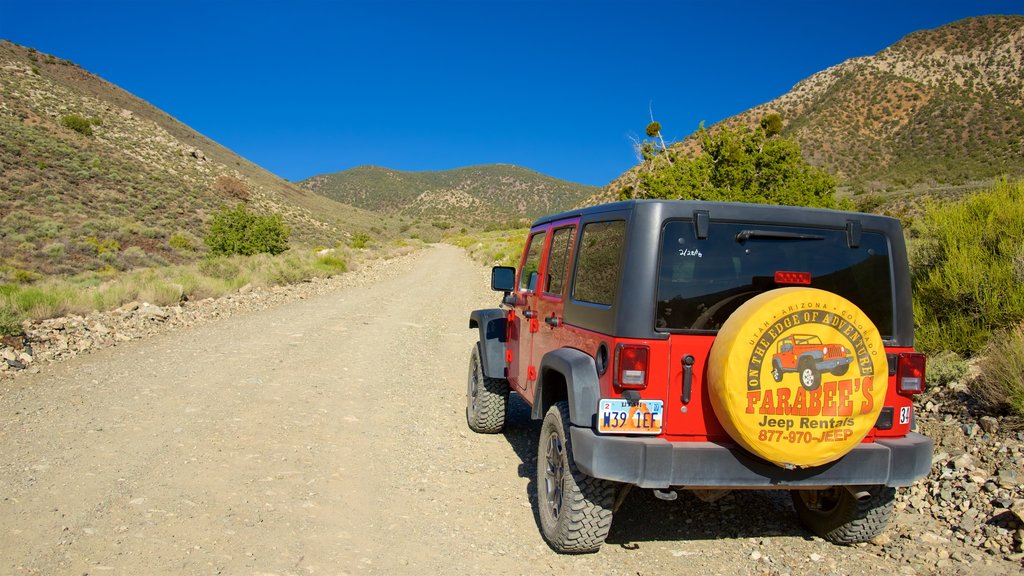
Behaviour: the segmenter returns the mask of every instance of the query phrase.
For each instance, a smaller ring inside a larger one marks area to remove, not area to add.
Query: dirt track
[[[676,503],[659,502],[646,491],[633,491],[615,520],[608,543],[597,555],[557,556],[544,544],[535,525],[533,472],[538,426],[517,402],[506,434],[482,437],[468,431],[463,414],[466,367],[474,333],[466,328],[469,309],[494,306],[498,298],[488,290],[487,272],[452,247],[436,247],[407,259],[405,272],[382,281],[127,344],[63,363],[0,385],[0,574],[627,574],[898,573],[912,566],[878,556],[878,547],[838,548],[813,538],[798,525],[787,496],[777,493],[738,493],[709,505],[684,494]]]

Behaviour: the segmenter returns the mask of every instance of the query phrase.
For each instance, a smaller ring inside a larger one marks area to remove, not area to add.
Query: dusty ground
[[[799,526],[786,494],[767,492],[736,493],[709,505],[685,495],[675,502],[660,502],[644,491],[634,491],[616,517],[607,545],[597,554],[573,557],[554,554],[543,542],[535,525],[533,472],[538,428],[518,402],[505,435],[481,436],[468,432],[463,415],[467,357],[475,334],[467,328],[468,311],[497,304],[485,271],[453,247],[438,247],[404,260],[405,272],[332,293],[128,343],[0,382],[0,574],[692,574],[859,574],[928,572],[908,536],[939,529],[923,516],[907,513],[896,518],[892,540],[908,539],[899,559],[887,554],[894,546],[835,547],[811,536]],[[994,558],[951,563],[945,572],[1016,573],[1020,564]]]

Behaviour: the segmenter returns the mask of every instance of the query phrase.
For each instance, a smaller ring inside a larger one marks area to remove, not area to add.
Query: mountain
[[[369,210],[411,219],[443,221],[472,225],[502,224],[522,220],[532,220],[543,215],[568,209],[597,192],[600,188],[563,181],[519,166],[502,164],[472,166],[442,171],[405,172],[374,166],[362,166],[336,173],[315,176],[298,183],[308,189],[335,200]]]
[[[799,82],[790,92],[712,126],[755,126],[767,113],[779,113],[784,119],[783,135],[796,138],[806,160],[838,177],[841,191],[857,194],[866,192],[931,191],[967,186],[1005,174],[1024,175],[1024,16],[987,16],[966,19],[932,30],[916,31],[875,55],[850,59]],[[620,177],[590,202],[609,199],[635,180],[634,169]],[[690,153],[698,153],[696,141],[691,137],[674,145]]]
[[[21,271],[46,274],[167,264],[196,259],[209,218],[221,205],[246,202],[254,213],[280,213],[293,230],[293,244],[330,245],[351,231],[366,229],[379,223],[380,217],[327,199],[277,177],[200,134],[146,102],[70,62],[5,41],[0,43],[0,281]]]

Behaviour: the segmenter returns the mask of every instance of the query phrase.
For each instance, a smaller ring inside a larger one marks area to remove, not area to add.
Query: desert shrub
[[[249,200],[250,196],[250,191],[248,185],[243,181],[234,177],[226,175],[219,175],[216,179],[213,185],[214,191],[244,202]]]
[[[1000,413],[1008,413],[1018,417],[1024,417],[1024,323],[1015,328],[997,332],[987,347],[980,365],[981,375],[970,384],[974,396],[993,412]]]
[[[115,253],[120,250],[120,243],[115,239],[109,238],[101,240],[94,236],[88,236],[82,240],[85,244],[92,247],[98,255],[110,252]]]
[[[12,279],[15,283],[22,284],[30,284],[39,281],[44,277],[40,274],[29,270],[15,269],[12,273]]]
[[[241,268],[237,262],[225,257],[212,257],[199,262],[198,266],[201,273],[207,276],[223,280],[231,280],[237,277],[241,273]]]
[[[242,203],[232,208],[224,207],[214,215],[209,232],[203,240],[214,255],[230,255],[234,254],[249,255],[264,253],[275,255],[280,254],[288,249],[288,241],[291,231],[278,214],[265,216],[250,213]]]
[[[22,333],[21,320],[18,314],[7,304],[0,300],[0,336],[12,336]]]
[[[344,259],[337,256],[328,254],[329,255],[320,256],[315,260],[314,265],[315,268],[329,274],[343,273],[347,271],[347,264]]]
[[[44,254],[53,259],[58,259],[62,258],[65,254],[65,244],[58,242],[46,244],[43,249]]]
[[[357,232],[351,237],[350,244],[352,248],[360,249],[365,248],[368,244],[370,240],[370,236],[365,232]]]
[[[168,240],[169,245],[176,250],[183,252],[192,252],[196,249],[191,239],[188,235],[180,233],[175,233]]]
[[[943,386],[953,382],[961,380],[968,372],[968,366],[965,360],[956,352],[946,351],[927,358],[926,382],[929,388],[935,386]]]
[[[952,350],[966,357],[982,350],[994,331],[1014,327],[1024,320],[1024,181],[1012,182],[1002,180],[988,190],[976,193],[957,203],[929,206],[915,229],[912,257],[912,278],[914,293],[914,307],[919,348],[928,352]]]
[[[60,119],[60,125],[80,133],[86,136],[93,136],[92,125],[88,119],[79,115],[72,114],[64,116]]]

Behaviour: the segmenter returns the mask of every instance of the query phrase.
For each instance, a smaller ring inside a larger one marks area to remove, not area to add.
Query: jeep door
[[[575,241],[577,219],[553,222],[549,228],[549,241],[545,253],[543,274],[534,309],[538,323],[538,329],[533,335],[531,365],[536,369],[542,360],[545,354],[564,345],[566,338],[563,326],[564,316],[564,300],[569,266]],[[535,391],[536,379],[530,382],[531,393]]]
[[[527,393],[530,382],[536,379],[535,370],[531,364],[532,356],[533,335],[539,327],[536,309],[542,270],[542,256],[546,247],[547,227],[532,230],[527,242],[518,274],[516,294],[516,302],[509,328],[508,349],[510,353],[508,372],[508,379],[514,388],[522,392],[528,399],[532,399]]]

